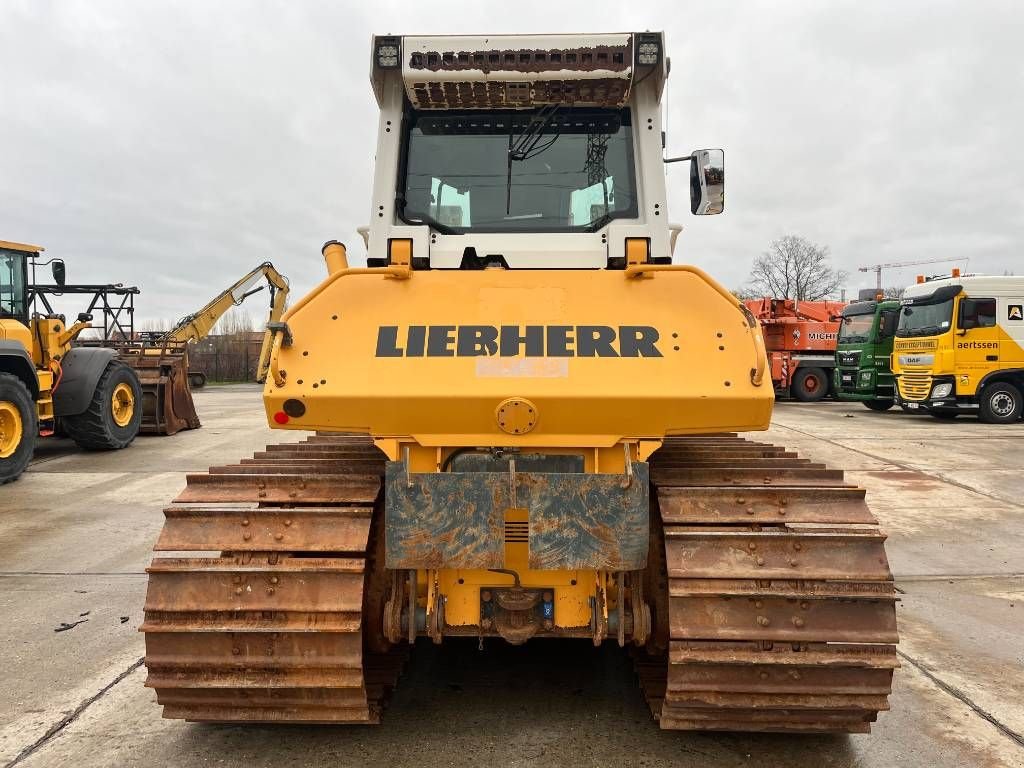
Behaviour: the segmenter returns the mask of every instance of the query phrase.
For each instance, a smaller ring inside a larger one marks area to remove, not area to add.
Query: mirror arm
[[[693,161],[693,155],[688,156],[684,156],[671,158],[663,158],[663,163],[667,164],[669,163],[684,162]]]

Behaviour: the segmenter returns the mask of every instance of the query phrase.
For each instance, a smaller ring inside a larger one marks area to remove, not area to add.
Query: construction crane
[[[902,267],[956,261],[965,261],[965,267],[969,259],[965,258],[942,258],[938,259],[915,260],[909,261],[879,264],[859,267],[857,271],[864,272],[874,271],[876,275],[876,287],[880,292],[882,289],[882,270],[886,268],[898,268]]]

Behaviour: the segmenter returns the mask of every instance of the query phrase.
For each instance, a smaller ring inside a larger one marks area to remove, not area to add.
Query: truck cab
[[[892,407],[895,401],[895,388],[890,362],[900,307],[899,301],[864,300],[855,302],[843,309],[838,333],[833,387],[839,400],[860,401],[870,410],[885,411]]]
[[[902,301],[893,354],[893,368],[897,381],[897,401],[908,410],[920,410],[941,418],[952,418],[963,413],[978,414],[982,420],[991,423],[1012,423],[1020,420],[1024,403],[1024,277],[1002,276],[960,276],[955,274],[949,278],[921,281],[907,290]]]

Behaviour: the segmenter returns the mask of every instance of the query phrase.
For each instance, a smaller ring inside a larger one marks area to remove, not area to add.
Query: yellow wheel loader
[[[281,318],[287,305],[288,281],[270,262],[263,262],[218,295],[198,311],[182,318],[170,331],[144,334],[141,340],[115,344],[125,359],[136,371],[141,381],[143,393],[143,412],[142,431],[146,433],[172,435],[183,429],[195,429],[201,426],[192,397],[191,388],[200,388],[207,382],[203,371],[190,370],[188,360],[189,346],[206,338],[230,307],[241,305],[246,298],[262,290],[264,286],[254,287],[261,279],[265,279],[270,298],[268,323],[273,324]],[[257,382],[265,381],[268,367],[272,333],[266,330],[257,367]]]
[[[0,484],[17,479],[29,464],[38,438],[51,436],[60,431],[85,449],[109,450],[127,447],[139,432],[141,421],[141,389],[137,376],[111,349],[70,346],[81,332],[90,327],[91,316],[84,314],[68,328],[62,315],[34,313],[29,305],[30,268],[33,276],[43,247],[0,240]],[[64,282],[65,267],[61,260],[51,260],[54,279],[61,286]]]
[[[370,226],[366,227],[367,267],[349,267],[344,245],[331,241],[323,249],[329,275],[276,323],[264,403],[270,426],[315,434],[194,476],[168,510],[149,572],[144,625],[148,678],[166,717],[215,722],[376,723],[416,640],[472,637],[481,643],[570,642],[615,643],[633,653],[639,683],[660,726],[666,729],[865,733],[886,704],[897,659],[894,587],[878,525],[866,506],[863,489],[844,483],[842,473],[734,433],[767,429],[774,401],[762,334],[752,313],[701,269],[672,262],[675,227],[667,218],[665,161],[689,162],[692,213],[717,214],[724,209],[724,157],[721,150],[699,150],[683,158],[664,158],[661,101],[669,67],[662,33],[596,35],[375,37],[370,76],[380,111]]]

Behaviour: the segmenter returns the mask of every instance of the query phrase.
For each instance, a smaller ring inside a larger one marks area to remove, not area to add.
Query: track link
[[[864,489],[844,484],[842,474],[774,446],[725,435],[668,439],[652,457],[652,569],[648,594],[661,595],[655,606],[655,633],[647,651],[637,655],[637,670],[645,696],[662,729],[809,732],[868,732],[879,711],[885,710],[895,667],[897,635],[894,586],[884,549],[884,537],[864,502]]]
[[[318,435],[301,443],[273,446],[238,465],[212,468],[208,474],[188,475],[186,489],[165,512],[165,524],[155,547],[156,551],[190,553],[184,557],[155,557],[150,567],[145,612],[147,686],[154,688],[165,718],[220,722],[376,723],[405,662],[406,650],[390,647],[381,637],[384,585],[381,482],[385,458],[367,437]]]

